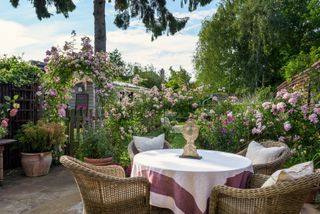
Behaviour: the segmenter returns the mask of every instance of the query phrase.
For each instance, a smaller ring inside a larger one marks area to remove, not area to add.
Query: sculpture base
[[[200,156],[192,156],[184,155],[180,155],[179,158],[184,158],[195,159],[199,159],[199,160],[203,158]]]

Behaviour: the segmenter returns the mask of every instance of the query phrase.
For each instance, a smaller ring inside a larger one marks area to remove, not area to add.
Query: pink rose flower
[[[283,102],[281,102],[277,104],[276,107],[278,112],[284,112],[286,107],[286,104]]]
[[[227,114],[227,118],[229,121],[233,121],[234,120],[233,113],[232,112],[228,112]]]
[[[51,89],[48,90],[48,95],[51,96],[56,96],[57,95],[57,91],[56,90],[51,88]]]
[[[282,98],[286,100],[290,98],[291,96],[291,94],[287,92],[283,94]]]
[[[11,109],[9,115],[12,117],[16,116],[16,115],[18,111],[18,109],[14,108],[15,109]]]
[[[308,110],[308,105],[306,104],[302,106],[301,105],[301,110],[303,114],[307,114]]]
[[[314,108],[313,112],[316,114],[320,115],[320,108],[319,107],[315,107],[317,108]]]
[[[271,108],[272,107],[272,103],[270,102],[264,102],[262,105],[262,107],[266,110]]]
[[[309,116],[308,118],[311,123],[317,124],[319,121],[318,116],[317,118],[317,114],[314,113],[310,115]]]
[[[288,101],[291,105],[295,105],[297,103],[298,99],[295,97],[291,97]]]
[[[61,104],[58,109],[58,115],[61,117],[66,117],[66,110],[65,110],[67,106],[65,104]]]
[[[284,129],[287,133],[292,127],[293,126],[289,123],[291,122],[286,121],[284,124]]]
[[[262,133],[262,129],[260,128],[256,128],[255,126],[252,130],[252,134],[261,134]]]
[[[37,91],[36,94],[37,96],[41,96],[42,94],[42,92],[41,91]]]
[[[278,91],[276,95],[276,98],[282,98],[285,93],[287,93],[287,90],[285,89],[281,89],[283,90]]]
[[[1,121],[1,125],[3,128],[7,128],[8,126],[8,119],[4,119]]]

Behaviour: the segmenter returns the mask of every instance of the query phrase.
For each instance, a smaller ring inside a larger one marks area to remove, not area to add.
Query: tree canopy
[[[37,15],[38,19],[49,18],[53,15],[48,10],[49,7],[55,7],[56,9],[56,13],[58,14],[62,13],[65,17],[68,17],[70,11],[71,13],[76,7],[72,0],[29,0],[33,5],[34,8]],[[11,3],[13,7],[17,8],[20,0],[10,0]]]
[[[164,34],[172,35],[184,28],[188,20],[188,17],[179,18],[174,16],[167,8],[167,2],[164,0],[114,0],[114,8],[117,14],[116,14],[114,22],[116,26],[122,29],[126,29],[129,27],[131,19],[136,18],[142,21],[147,31],[152,32],[152,40]],[[72,0],[29,0],[33,5],[36,11],[36,13],[39,19],[48,18],[52,15],[48,10],[49,7],[55,7],[57,13],[61,13],[66,17],[68,17],[68,13],[74,10],[76,7]],[[96,37],[100,41],[95,42],[96,46],[105,46],[105,42],[106,38],[105,33],[105,9],[104,11],[105,4],[105,0],[94,0],[95,31]],[[194,11],[200,6],[204,6],[210,3],[213,0],[181,0],[181,7],[187,5],[189,11]],[[14,7],[18,7],[20,0],[9,0]],[[99,47],[97,51],[105,51],[105,47]]]
[[[225,87],[231,92],[235,92],[241,90],[247,90],[251,91],[263,86],[274,85],[282,81],[285,75],[285,66],[302,52],[309,54],[315,47],[319,47],[320,38],[319,23],[320,13],[315,12],[319,10],[319,0],[222,0],[215,15],[209,20],[205,21],[199,34],[199,40],[194,60],[197,73],[197,77],[199,82],[209,85],[214,89]]]
[[[169,68],[170,74],[170,76],[166,84],[166,86],[171,88],[175,90],[180,88],[185,87],[189,88],[191,76],[188,73],[184,68],[180,67],[179,70],[175,70],[171,67]]]

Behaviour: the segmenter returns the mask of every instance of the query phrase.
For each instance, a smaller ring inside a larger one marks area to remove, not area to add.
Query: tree
[[[48,7],[49,7],[53,5],[56,9],[56,13],[58,14],[62,13],[65,17],[68,17],[68,13],[73,11],[76,7],[72,0],[29,0],[33,5],[33,6],[35,9],[38,19],[42,20],[44,18],[49,18],[53,15],[50,13],[49,14]],[[17,8],[20,0],[10,0],[11,3],[13,7]]]
[[[214,90],[225,86],[229,92],[235,92],[243,90],[253,91],[260,87],[271,85],[273,86],[283,81],[283,67],[290,58],[297,55],[302,51],[310,51],[311,45],[319,42],[319,25],[317,21],[316,15],[319,8],[319,4],[315,6],[315,2],[319,2],[319,0],[223,0],[219,6],[217,12],[211,19],[204,22],[199,35],[199,40],[194,60],[197,73],[197,77],[198,81],[209,86]],[[313,22],[311,22],[309,16],[313,10]],[[309,5],[313,2],[313,6]]]
[[[170,72],[170,76],[168,81],[166,84],[166,86],[171,88],[175,90],[176,89],[181,88],[185,86],[185,87],[189,88],[190,82],[191,77],[190,76],[186,70],[181,67],[180,66],[179,70],[175,70],[171,67],[169,68]]]
[[[151,88],[155,86],[159,88],[161,88],[161,85],[163,81],[162,77],[159,74],[156,69],[152,66],[148,66],[142,67],[141,65],[137,64],[129,64],[127,67],[128,71],[133,75],[131,77],[138,75],[141,80],[139,84],[139,85],[147,88]]]
[[[165,33],[172,35],[184,28],[188,20],[188,17],[180,18],[175,17],[166,7],[166,0],[146,0],[142,1],[136,0],[115,0],[114,4],[114,8],[117,13],[114,21],[115,25],[122,29],[126,29],[129,27],[131,18],[137,18],[141,20],[146,28],[146,30],[152,32],[152,40]],[[106,36],[105,13],[105,0],[94,0],[94,8],[95,42],[95,52],[106,51]],[[68,12],[75,10],[75,5],[72,0],[28,0],[32,3],[36,10],[37,15],[40,20],[43,18],[48,18],[52,15],[48,11],[48,7],[52,6],[56,7],[57,13],[63,13],[64,17],[68,17]],[[209,4],[212,0],[188,0],[190,1],[181,0],[181,6],[182,6],[188,3],[188,11],[195,11],[199,5],[202,6]],[[10,0],[13,6],[17,7],[19,3],[19,0]]]

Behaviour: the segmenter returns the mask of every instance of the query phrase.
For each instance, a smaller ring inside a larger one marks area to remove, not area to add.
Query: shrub
[[[60,147],[66,142],[65,129],[63,125],[56,123],[46,123],[40,120],[34,125],[33,122],[29,122],[23,125],[22,126],[20,131],[16,137],[21,145],[23,152],[45,152],[50,151],[54,149],[62,149],[58,147]]]

